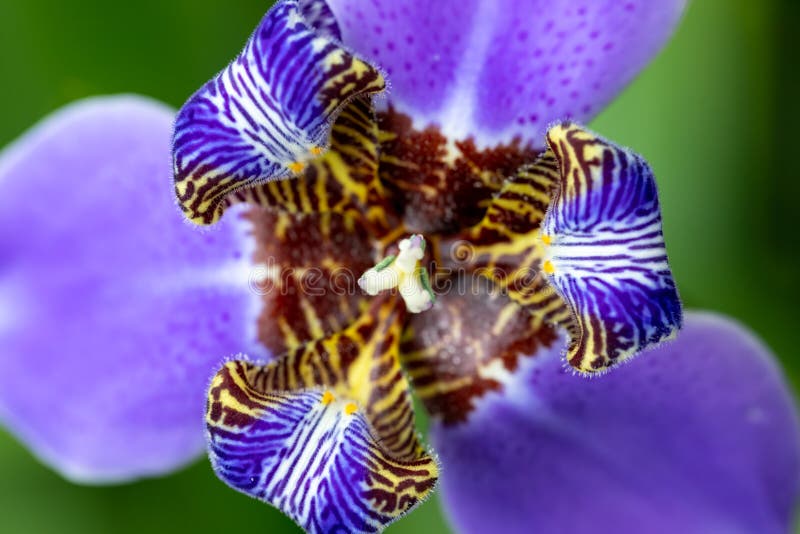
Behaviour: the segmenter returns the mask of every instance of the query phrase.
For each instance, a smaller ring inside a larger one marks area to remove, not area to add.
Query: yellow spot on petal
[[[323,405],[327,405],[334,401],[335,399],[334,395],[329,391],[325,391],[321,400],[321,401]]]
[[[555,272],[555,268],[552,263],[552,262],[548,260],[549,261],[545,261],[543,265],[543,269],[546,274],[552,274]]]
[[[301,162],[293,162],[288,165],[288,168],[293,172],[297,174],[298,174],[304,170],[305,166],[305,164]]]
[[[546,245],[551,245],[552,241],[552,240],[551,236],[547,235],[543,235],[542,238],[542,242]]]
[[[317,156],[323,153],[323,148],[316,146],[312,146],[310,149],[310,153],[315,156]]]
[[[344,410],[347,415],[353,415],[357,410],[357,405],[354,403],[349,403],[345,406]]]

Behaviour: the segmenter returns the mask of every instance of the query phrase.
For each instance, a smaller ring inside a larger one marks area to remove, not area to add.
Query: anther
[[[407,310],[412,313],[419,313],[431,308],[435,300],[435,296],[430,285],[426,269],[420,265],[420,261],[424,257],[425,241],[421,235],[416,234],[399,242],[399,252],[397,256],[389,256],[364,273],[358,281],[360,287],[369,295],[375,295],[384,290],[397,288],[406,305]]]
[[[287,165],[287,166],[293,173],[298,174],[302,172],[305,168],[305,164],[301,162],[293,162]]]

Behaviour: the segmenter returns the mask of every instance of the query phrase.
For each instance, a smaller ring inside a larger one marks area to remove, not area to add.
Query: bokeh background
[[[796,392],[800,383],[800,362],[797,347],[800,261],[797,223],[800,194],[800,72],[796,58],[800,42],[800,2],[796,0],[694,0],[673,40],[644,73],[591,125],[602,134],[636,149],[650,161],[659,179],[670,260],[686,306],[722,311],[743,321],[766,340],[778,355]],[[28,0],[0,0],[0,147],[8,143],[41,118],[65,103],[89,95],[135,91],[177,106],[237,53],[271,2],[263,0],[139,0],[135,2]],[[167,532],[294,532],[296,527],[275,510],[227,489],[212,473],[204,458],[174,476],[117,487],[82,487],[69,484],[39,464],[11,436],[0,430],[0,531],[10,533]],[[448,531],[435,497],[388,531],[393,534]]]

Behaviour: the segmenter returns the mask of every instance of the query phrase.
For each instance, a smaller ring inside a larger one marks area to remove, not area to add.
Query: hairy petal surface
[[[400,324],[395,302],[377,299],[369,310],[345,330],[294,349],[272,364],[262,367],[238,360],[225,365],[213,380],[209,391],[207,421],[210,459],[219,477],[233,488],[277,507],[309,532],[376,532],[412,508],[428,495],[437,481],[438,469],[435,460],[420,446],[413,423],[413,411],[408,386],[398,361]]]
[[[350,102],[337,118],[332,129],[330,150],[307,166],[303,175],[293,179],[268,182],[231,194],[226,201],[250,205],[245,215],[252,224],[256,245],[253,289],[264,299],[264,306],[258,322],[260,339],[275,355],[341,330],[358,317],[367,304],[356,283],[358,276],[373,265],[378,229],[397,231],[398,225],[389,208],[377,171],[378,164],[377,129],[370,103],[360,97]]]
[[[165,473],[195,458],[203,449],[202,405],[207,382],[223,356],[242,351],[259,351],[255,329],[260,302],[247,288],[249,254],[253,247],[242,222],[234,217],[211,232],[199,232],[183,223],[169,190],[169,157],[173,110],[139,97],[123,96],[91,99],[72,105],[45,120],[0,155],[0,247],[4,251],[0,260],[0,421],[43,461],[71,479],[83,482],[109,482]]]
[[[584,372],[603,370],[675,335],[682,322],[681,304],[667,260],[656,183],[650,167],[642,157],[618,146],[574,124],[564,123],[549,130],[547,136],[548,145],[560,167],[559,178],[550,207],[542,224],[545,257],[542,266],[545,277],[570,309],[573,320],[570,330],[572,338],[566,357],[572,366]]]
[[[328,141],[331,121],[343,105],[354,97],[383,90],[384,80],[378,71],[346,50],[337,39],[336,25],[324,3],[282,0],[269,10],[240,54],[230,65],[204,86],[184,104],[176,120],[173,153],[176,194],[180,205],[189,220],[199,224],[212,224],[220,218],[226,195],[241,188],[270,180],[290,177],[302,172],[308,162],[323,153]]]
[[[800,489],[800,445],[797,416],[790,393],[769,351],[753,336],[728,319],[709,314],[689,313],[680,337],[599,379],[587,380],[562,369],[558,353],[552,350],[529,360],[504,393],[486,396],[464,426],[434,426],[431,436],[445,466],[441,489],[448,514],[459,532],[476,533],[499,531],[511,533],[544,532],[583,533],[651,532],[655,534],[724,532],[777,534],[789,532]]]
[[[451,254],[443,259],[449,268],[467,269],[490,279],[513,300],[545,322],[565,327],[572,337],[566,355],[570,365],[582,372],[601,372],[653,345],[671,338],[681,326],[681,305],[667,260],[655,179],[649,166],[641,156],[618,146],[575,124],[563,123],[550,128],[547,135],[548,149],[531,165],[524,166],[506,182],[490,204],[481,223],[441,241],[440,247]]]
[[[644,66],[671,35],[685,4],[685,0],[612,0],[577,2],[570,0],[456,0],[397,2],[393,0],[331,0],[330,4],[339,21],[345,43],[386,70],[392,85],[391,100],[398,110],[411,115],[419,128],[435,122],[449,138],[462,139],[473,134],[482,146],[492,145],[520,137],[540,144],[547,124],[561,117],[587,121],[600,111]]]
[[[368,224],[377,234],[395,226],[397,221],[392,218],[385,189],[378,176],[379,156],[378,129],[372,105],[368,98],[356,98],[345,106],[332,125],[329,151],[309,163],[301,175],[289,180],[274,180],[237,191],[225,198],[224,206],[247,203],[274,208],[274,212],[283,212],[289,214],[343,214]]]

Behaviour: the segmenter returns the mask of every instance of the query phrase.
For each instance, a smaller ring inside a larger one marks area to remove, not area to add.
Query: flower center
[[[394,205],[408,230],[428,235],[456,233],[479,222],[485,213],[487,205],[493,194],[497,193],[506,179],[514,174],[519,167],[534,160],[541,150],[517,140],[507,144],[479,148],[472,139],[449,139],[435,125],[416,130],[409,117],[390,108],[378,114],[378,122],[382,133],[380,171],[381,179],[393,197]]]

